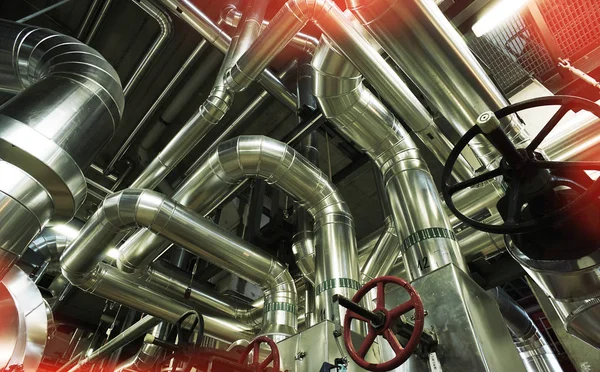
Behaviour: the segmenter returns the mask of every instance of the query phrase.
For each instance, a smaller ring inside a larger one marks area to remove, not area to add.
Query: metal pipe
[[[42,233],[35,238],[27,248],[41,255],[49,265],[47,266],[46,271],[52,273],[60,273],[59,259],[62,254],[71,242],[71,239],[65,236],[58,235],[51,229],[45,229]]]
[[[131,300],[128,293],[151,291],[156,286],[142,286],[139,279],[130,284],[123,281],[133,282],[125,274],[120,272],[117,278],[103,285],[105,277],[115,275],[113,268],[100,263],[113,241],[122,238],[124,232],[139,226],[145,227],[191,252],[241,277],[262,287],[265,292],[265,308],[261,333],[272,335],[293,335],[296,331],[296,291],[294,283],[286,267],[274,258],[227,231],[158,193],[145,190],[128,189],[108,196],[100,207],[81,230],[79,235],[61,257],[62,274],[73,284],[85,290],[90,290],[106,298],[108,289],[114,293],[108,295],[118,302],[131,306],[114,296],[128,297],[128,302],[145,301],[141,294]],[[153,310],[162,313],[158,316],[167,320],[178,310],[172,306]],[[114,287],[115,282],[121,282],[121,291]],[[156,301],[152,303],[144,306],[157,306]]]
[[[97,33],[99,29],[102,22],[108,13],[109,8],[112,4],[113,0],[104,0],[103,5],[99,12],[99,13],[91,27],[89,32],[85,38],[84,43],[89,45]]]
[[[360,72],[342,55],[331,46],[323,36],[314,56],[312,64],[315,71],[315,94],[325,115],[340,131],[366,151],[382,173],[387,195],[390,201],[393,220],[402,252],[410,279],[413,280],[452,262],[467,272],[467,266],[461,254],[456,237],[445,213],[434,182],[427,166],[410,136],[393,115],[375,96],[372,92],[363,86]],[[374,251],[363,267],[364,278],[382,276],[390,269],[393,263],[388,257],[398,257],[398,245],[393,244],[393,236],[387,235],[388,240],[380,241],[380,249]]]
[[[88,30],[92,21],[93,17],[97,10],[102,0],[92,0],[92,1],[85,16],[81,22],[75,37],[77,39],[82,41],[83,37]]]
[[[508,105],[507,101],[485,72],[467,46],[463,38],[432,0],[411,0],[407,1],[389,0],[346,0],[347,7],[371,33],[396,64],[400,66],[434,105],[446,118],[454,130],[461,136],[475,123],[480,114],[489,111],[495,111]],[[502,120],[502,127],[516,145],[520,145],[528,140],[528,136],[517,117],[513,115]],[[471,143],[471,148],[483,165],[488,166],[497,156],[497,152],[486,140],[474,139]]]
[[[225,73],[254,40],[260,31],[260,27],[266,7],[266,2],[255,0],[251,0],[247,5],[246,11],[242,20],[242,26],[238,28],[237,33],[232,39],[209,96],[196,113],[144,170],[132,184],[131,188],[145,188],[154,189],[174,168],[200,141],[211,129],[219,123],[231,107],[235,94],[225,84]]]
[[[508,328],[513,336],[513,339],[525,366],[527,371],[532,372],[542,371],[553,372],[562,370],[556,356],[534,323],[525,311],[502,289],[498,287],[487,291],[490,296],[498,303],[501,313]]]
[[[312,54],[316,48],[318,43],[318,39],[314,37],[307,34],[301,33],[297,33],[291,40],[289,45],[305,53]],[[222,21],[229,26],[233,27],[237,27],[242,16],[242,13],[236,9],[235,5],[229,5],[222,10],[221,15],[221,21]],[[263,20],[262,25],[262,29],[266,28],[270,22]]]
[[[160,0],[162,4],[200,33],[202,37],[222,52],[227,54],[231,38],[189,0]],[[294,111],[297,109],[295,96],[290,93],[276,76],[276,75],[269,70],[265,70],[260,73],[261,77],[257,81],[275,98],[286,107]]]
[[[192,75],[187,78],[185,84],[178,91],[169,104],[165,108],[162,113],[150,129],[149,128],[138,146],[138,155],[141,165],[145,166],[149,163],[150,151],[156,142],[163,134],[174,120],[177,115],[187,104],[190,99],[194,96],[201,86],[213,73],[222,59],[221,53],[213,49],[203,60],[201,65],[196,68]],[[209,44],[204,41],[203,44],[207,47]]]
[[[211,152],[222,142],[230,138],[233,133],[237,130],[268,100],[270,96],[267,91],[263,91],[251,102],[243,110],[227,127],[218,137],[198,158],[188,169],[185,173],[186,177],[195,170],[200,164],[206,160],[207,155]],[[293,60],[284,68],[278,76],[279,79],[283,80],[293,71],[297,64],[295,60]]]
[[[56,3],[45,8],[39,10],[31,14],[16,21],[18,23],[23,23],[28,21],[40,15],[42,15],[69,2],[72,0],[63,0]]]
[[[146,74],[152,66],[158,57],[164,50],[173,34],[174,27],[171,19],[167,12],[155,5],[152,1],[146,0],[137,0],[132,1],[143,10],[147,14],[156,21],[160,29],[159,34],[140,62],[124,87],[125,98],[128,99],[133,93],[139,84],[141,80]]]
[[[123,332],[93,352],[88,356],[78,361],[73,367],[69,367],[72,362],[67,363],[67,365],[61,368],[56,372],[74,372],[94,362],[94,361],[106,356],[141,337],[162,321],[160,319],[150,316],[145,316]]]
[[[440,161],[444,162],[453,146],[441,133],[425,108],[395,71],[384,59],[365,36],[367,35],[360,25],[353,24],[332,0],[288,0],[272,20],[249,50],[237,62],[228,73],[227,84],[231,89],[238,91],[248,86],[259,74],[306,24],[311,21],[318,27],[334,42],[341,52],[348,58],[390,105],[432,151]],[[465,161],[455,171],[463,179],[469,178],[472,172]]]
[[[210,44],[204,40],[202,40],[191,53],[174,76],[163,90],[158,98],[154,102],[152,106],[148,110],[144,116],[139,122],[126,140],[108,164],[107,169],[113,168],[117,161],[121,159],[132,143],[139,131],[143,128],[146,123],[154,114],[161,105],[179,84],[199,59],[203,52],[207,49]]]
[[[139,371],[147,371],[152,369],[157,361],[163,357],[165,353],[165,349],[157,345],[151,343],[147,343],[144,341],[143,345],[137,353],[125,363],[120,364],[114,371],[121,371],[125,369]],[[155,326],[150,333],[154,338],[164,339],[168,336],[169,326],[167,322],[162,322]]]
[[[52,196],[55,210],[54,221],[69,220],[84,201],[86,193],[85,180],[80,168],[85,169],[113,135],[120,120],[125,104],[118,74],[98,52],[76,40],[49,30],[0,20],[0,34],[4,36],[0,42],[0,85],[14,92],[21,92],[0,107],[0,157],[24,170],[40,182]]]
[[[173,199],[204,215],[222,200],[229,191],[248,178],[257,178],[264,179],[288,193],[307,209],[314,219],[315,247],[317,264],[316,279],[317,312],[321,320],[334,318],[331,296],[338,292],[350,298],[359,286],[359,282],[354,224],[349,210],[335,186],[329,182],[327,176],[293,149],[285,144],[264,136],[241,136],[218,145],[208,158],[175,192]],[[119,266],[130,271],[140,270],[145,267],[168,247],[169,243],[147,231],[140,231],[122,245]]]

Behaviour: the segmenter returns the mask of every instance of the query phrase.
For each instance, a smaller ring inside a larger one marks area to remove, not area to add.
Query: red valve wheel
[[[249,344],[241,355],[239,361],[240,364],[246,364],[246,361],[250,352],[253,351],[253,362],[249,365],[257,372],[262,372],[266,371],[266,367],[273,361],[273,371],[280,372],[280,355],[277,346],[273,340],[265,336],[257,337]],[[260,350],[260,343],[265,343],[269,345],[271,352],[263,362],[259,362]]]
[[[383,276],[367,282],[353,297],[351,301],[358,304],[371,289],[377,287],[377,295],[376,306],[373,312],[385,315],[383,324],[375,325],[365,318],[350,310],[347,310],[344,321],[344,339],[349,356],[361,367],[370,371],[382,372],[397,368],[409,358],[418,346],[424,326],[424,309],[422,301],[415,289],[405,280],[391,276]],[[388,361],[377,364],[367,362],[364,358],[377,336],[383,336],[395,352],[395,357]],[[414,329],[407,344],[403,347],[398,340],[391,328],[395,321],[402,315],[414,309],[415,310],[414,319]],[[385,284],[393,284],[403,287],[410,296],[410,300],[390,310],[385,309]],[[368,332],[357,352],[352,342],[351,335],[351,323],[353,319],[368,323]]]

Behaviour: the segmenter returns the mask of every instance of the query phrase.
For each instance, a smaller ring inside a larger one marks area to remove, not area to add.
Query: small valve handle
[[[273,362],[272,370],[279,372],[280,370],[280,355],[277,346],[273,340],[265,336],[259,336],[254,339],[245,349],[241,355],[239,361],[240,364],[247,364],[247,359],[251,351],[253,351],[253,360],[250,365],[255,372],[264,372],[269,364]],[[270,354],[261,362],[259,362],[260,350],[260,344],[267,343],[271,350]]]
[[[346,348],[351,358],[361,367],[370,371],[379,372],[388,371],[398,367],[410,357],[418,345],[423,331],[425,312],[421,298],[413,287],[403,279],[391,276],[384,276],[372,280],[365,284],[353,297],[351,301],[339,295],[334,296],[334,300],[347,309],[344,321],[344,327],[343,331]],[[385,338],[395,353],[394,359],[378,364],[367,362],[364,358],[378,335]],[[414,309],[414,317],[415,321],[413,331],[406,345],[402,346],[391,329],[400,316]],[[389,310],[385,306],[385,284],[391,284],[401,286],[411,296],[409,300]],[[368,333],[357,351],[352,342],[351,331],[351,324],[354,319],[368,323]],[[376,309],[370,310],[358,305],[369,291],[377,287]]]

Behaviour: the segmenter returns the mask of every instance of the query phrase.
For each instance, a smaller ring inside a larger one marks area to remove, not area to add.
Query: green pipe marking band
[[[361,288],[361,286],[359,282],[355,280],[347,278],[337,278],[333,279],[330,279],[320,284],[315,287],[316,295],[318,295],[323,292],[330,289],[339,288],[349,288],[357,290]]]
[[[440,238],[450,239],[456,241],[457,241],[456,234],[452,231],[447,229],[441,228],[428,228],[426,229],[420,230],[408,236],[402,243],[402,249],[405,250],[414,245],[420,242],[431,239]]]

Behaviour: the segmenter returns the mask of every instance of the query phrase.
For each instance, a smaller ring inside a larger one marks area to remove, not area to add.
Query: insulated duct
[[[502,289],[498,287],[487,291],[490,296],[498,303],[500,310],[505,322],[511,333],[516,346],[527,371],[532,372],[554,372],[563,371],[554,353],[540,332],[524,310]]]
[[[152,161],[131,185],[132,188],[145,188],[154,189],[201,140],[212,128],[216,126],[230,109],[234,98],[234,94],[225,83],[225,74],[229,69],[247,49],[259,34],[267,4],[267,2],[259,0],[249,0],[241,20],[241,25],[232,39],[216,78],[214,85],[207,99],[200,107],[198,111]]]
[[[62,273],[72,284],[101,296],[135,308],[146,307],[146,312],[174,323],[186,310],[186,306],[175,301],[166,304],[168,297],[161,302],[150,298],[156,287],[100,262],[109,248],[112,241],[123,237],[122,233],[137,227],[144,227],[221,267],[263,287],[267,304],[273,304],[263,312],[263,334],[280,335],[290,335],[296,333],[296,291],[294,283],[286,267],[267,254],[263,253],[243,240],[158,193],[140,190],[129,189],[107,197],[97,212],[93,215],[61,258]]]
[[[456,237],[444,212],[433,179],[414,142],[395,117],[362,83],[360,72],[323,37],[315,53],[312,64],[315,71],[315,94],[326,117],[336,125],[340,131],[359,145],[373,160],[383,175],[386,192],[390,202],[395,226],[410,279],[414,280],[449,263],[454,263],[466,272],[467,267],[459,248]],[[384,275],[394,263],[389,257],[398,257],[398,245],[393,244],[393,236],[385,235],[388,239],[379,245],[380,249],[374,251],[362,268],[365,279]]]
[[[226,84],[233,90],[240,91],[245,89],[293,39],[302,28],[311,21],[318,27],[332,40],[343,54],[348,58],[390,105],[404,120],[441,162],[445,162],[452,148],[450,142],[442,135],[425,108],[389,64],[378,53],[369,40],[365,38],[366,32],[358,25],[352,23],[332,0],[288,0],[253,44],[239,59],[227,74]],[[471,170],[467,163],[461,160],[456,169],[457,178],[465,179],[470,176]]]
[[[459,33],[447,19],[433,0],[346,0],[347,6],[370,32],[388,54],[405,72],[432,103],[446,118],[454,130],[461,136],[476,122],[479,115],[485,112],[498,110],[508,105],[507,101],[482,68]],[[501,120],[502,127],[517,147],[527,141],[528,137],[517,117],[513,115]],[[488,141],[475,138],[471,143],[470,147],[484,167],[497,158],[498,154]]]
[[[351,297],[360,286],[359,281],[354,224],[348,207],[335,187],[324,173],[286,144],[264,136],[241,136],[221,144],[208,156],[207,160],[181,185],[172,198],[201,214],[207,213],[232,189],[247,178],[260,178],[276,186],[296,199],[300,205],[307,209],[314,220],[316,263],[316,282],[317,310],[320,320],[333,319],[333,307],[331,296],[337,293]],[[170,244],[164,240],[148,232],[139,232],[125,242],[121,250],[120,265],[130,271],[142,269],[162,253]],[[240,271],[240,262],[248,262],[246,257],[234,263]]]
[[[69,245],[73,239],[60,235],[57,235],[52,229],[46,229],[34,239],[27,248],[39,254],[44,258],[47,265],[44,271],[51,273],[60,273],[60,267],[59,263],[60,257],[64,251]]]
[[[0,186],[0,203],[5,211],[11,211],[11,216],[0,229],[0,278],[20,256],[30,242],[51,219],[55,223],[69,221],[84,201],[86,194],[86,183],[82,172],[112,136],[121,118],[124,104],[123,93],[118,75],[110,65],[98,52],[74,39],[46,29],[0,20],[0,89],[18,94],[0,106],[0,170],[3,180]]]

